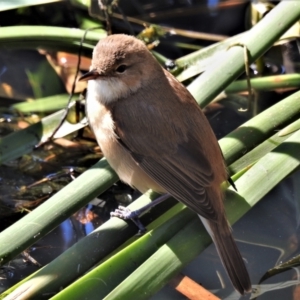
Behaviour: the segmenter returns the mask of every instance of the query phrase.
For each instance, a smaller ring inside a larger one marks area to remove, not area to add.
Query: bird
[[[161,194],[169,194],[198,214],[214,243],[223,265],[235,289],[242,295],[251,292],[251,283],[246,266],[232,235],[232,230],[227,220],[223,200],[224,196],[220,184],[228,179],[228,175],[222,153],[217,140],[205,116],[193,96],[174,76],[160,65],[143,42],[132,36],[124,34],[113,34],[99,41],[93,51],[90,71],[80,77],[79,81],[87,81],[86,112],[89,124],[106,159],[122,181],[143,193],[150,189]]]

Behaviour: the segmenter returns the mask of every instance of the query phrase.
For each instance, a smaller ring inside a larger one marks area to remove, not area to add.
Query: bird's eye
[[[116,72],[121,73],[123,73],[127,68],[127,66],[125,65],[121,65],[117,67],[119,68],[116,69]]]

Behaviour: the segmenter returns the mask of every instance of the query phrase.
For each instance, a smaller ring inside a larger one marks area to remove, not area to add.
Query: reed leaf
[[[0,263],[3,264],[7,262],[34,243],[39,239],[61,223],[68,217],[85,205],[95,197],[102,193],[114,183],[118,178],[104,158],[85,172],[67,186],[51,197],[51,201],[47,201],[5,230],[0,233]],[[81,182],[80,186],[77,181]]]
[[[243,46],[247,47],[250,57],[250,63],[254,61],[263,54],[266,50],[272,46],[277,39],[295,23],[298,21],[300,14],[300,2],[293,1],[285,2],[281,2],[260,21],[257,25],[253,27],[239,40],[239,44],[232,44],[230,48],[224,54],[221,59],[216,61],[201,75],[194,80],[188,87],[189,91],[193,94],[201,107],[205,106],[220,93],[245,70],[244,51]]]
[[[49,112],[59,110],[65,108],[68,102],[68,100],[70,96],[67,94],[62,94],[60,95],[56,95],[33,100],[35,101],[17,103],[12,105],[11,108],[12,110],[16,110],[20,112],[26,113],[35,112]],[[74,95],[72,99],[78,98],[78,95]]]
[[[2,27],[0,33],[0,49],[3,48],[39,49],[43,49],[59,51],[68,51],[72,53],[78,54],[78,47],[80,46],[81,40],[85,32],[84,30],[72,28],[44,26],[9,26],[5,27]],[[83,54],[86,55],[91,55],[93,49],[98,41],[107,35],[105,31],[101,32],[100,33],[98,28],[97,32],[89,31],[86,36],[82,44]]]
[[[27,127],[27,128],[14,132],[0,139],[0,165],[11,160],[21,157],[21,156],[30,152],[35,148],[35,146],[41,142],[46,141],[51,135],[54,130],[58,125],[64,114],[64,109],[55,113],[44,118],[40,121]]]
[[[298,117],[300,113],[300,92],[298,91],[264,111],[242,125],[222,139],[219,142],[223,152],[227,165],[231,164],[244,154],[251,150],[266,139],[273,135],[276,130],[280,129]]]
[[[260,78],[255,78],[251,79],[251,86],[254,90],[258,91],[262,91],[278,89],[295,88],[300,87],[300,74],[287,74],[285,75],[268,76]],[[239,80],[230,84],[225,90],[226,93],[234,93],[246,91],[248,90],[247,85],[247,80]]]

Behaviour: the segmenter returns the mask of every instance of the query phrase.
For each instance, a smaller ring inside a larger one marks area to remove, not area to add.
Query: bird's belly
[[[119,177],[122,181],[137,189],[143,193],[150,189],[160,193],[165,193],[164,189],[155,182],[141,169],[131,157],[129,153],[118,143],[116,139],[107,139],[105,140],[98,140],[99,145],[112,168],[115,170]]]

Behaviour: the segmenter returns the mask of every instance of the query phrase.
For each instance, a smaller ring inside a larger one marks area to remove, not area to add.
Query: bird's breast
[[[104,155],[113,169],[114,169],[122,181],[134,187],[143,193],[150,189],[164,194],[164,189],[162,188],[156,183],[138,166],[129,153],[118,141],[118,137],[115,133],[115,125],[111,111],[104,105],[97,101],[97,98],[88,93],[86,107],[86,112],[90,126],[92,129],[99,145]]]

